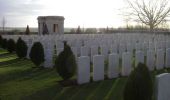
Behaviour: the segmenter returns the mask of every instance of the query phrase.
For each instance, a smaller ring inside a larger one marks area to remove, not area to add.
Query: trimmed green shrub
[[[39,42],[35,42],[32,47],[29,55],[31,60],[36,66],[40,67],[40,66],[44,61],[44,50],[42,44]]]
[[[25,33],[27,35],[31,34],[30,33],[29,26],[27,25]]]
[[[7,48],[7,39],[2,39],[2,48],[5,49]]]
[[[25,42],[20,38],[17,40],[16,47],[16,53],[19,58],[23,58],[26,57],[27,53],[27,50],[28,48]]]
[[[7,48],[8,52],[13,53],[11,52],[15,51],[16,45],[15,46],[15,41],[13,39],[9,39],[7,42]]]
[[[0,47],[2,47],[2,41],[3,39],[1,35],[0,36]]]
[[[139,63],[137,67],[138,68],[135,68],[133,72],[132,71],[129,77],[125,86],[124,93],[124,100],[152,100],[153,87],[152,84],[152,79],[148,69],[145,64]]]
[[[69,45],[67,45],[66,41],[64,44],[64,49],[58,56],[55,62],[55,66],[57,70],[57,71],[61,77],[65,80],[67,80],[71,78],[75,73],[76,68],[77,66],[76,62],[75,57]]]

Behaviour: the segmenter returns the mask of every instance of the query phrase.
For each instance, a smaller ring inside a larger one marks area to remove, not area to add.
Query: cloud
[[[7,22],[7,26],[26,26],[27,24],[31,26],[37,27],[37,17],[41,15],[41,16],[54,15],[64,16],[66,20],[65,21],[65,27],[77,27],[78,25],[90,27],[100,27],[104,26],[105,27],[109,25],[110,26],[114,24],[118,25],[119,21],[120,18],[116,16],[117,14],[117,8],[121,8],[119,7],[124,5],[121,2],[124,0],[117,0],[119,1],[113,0],[0,0],[0,23],[3,16],[6,18]]]
[[[35,15],[39,14],[40,10],[44,9],[43,8],[43,5],[37,3],[32,0],[0,0],[0,12],[2,16],[18,16],[16,15],[20,16],[25,15],[23,16],[28,16]]]

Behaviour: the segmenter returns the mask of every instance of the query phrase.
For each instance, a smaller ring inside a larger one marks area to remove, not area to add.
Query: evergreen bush
[[[2,39],[2,48],[5,49],[7,48],[7,39]]]
[[[1,35],[0,36],[0,47],[2,47],[2,41],[3,39]]]
[[[76,67],[77,67],[75,57],[69,45],[67,45],[66,41],[64,44],[64,49],[58,56],[55,62],[55,66],[57,69],[57,71],[61,77],[65,80],[67,80],[71,78],[75,73]]]
[[[20,38],[17,40],[16,47],[16,53],[19,58],[23,58],[26,57],[27,53],[27,50],[28,48],[25,42]]]
[[[15,51],[16,45],[14,40],[13,39],[9,39],[7,42],[7,48],[8,52],[12,53],[13,52]]]
[[[42,44],[39,42],[35,42],[32,47],[29,55],[31,60],[36,66],[40,67],[40,66],[44,61],[44,50]]]
[[[152,100],[153,87],[152,84],[152,79],[149,71],[145,64],[139,63],[137,67],[137,68],[134,69],[134,71],[132,71],[129,77],[125,86],[124,93],[124,100]]]

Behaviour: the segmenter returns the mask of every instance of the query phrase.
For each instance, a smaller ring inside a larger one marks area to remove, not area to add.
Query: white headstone
[[[141,51],[137,51],[136,54],[136,60],[135,64],[137,67],[138,63],[144,63],[144,53]]]
[[[98,47],[96,46],[92,46],[91,49],[91,60],[93,60],[93,56],[98,55]]]
[[[115,44],[114,43],[111,47],[111,53],[117,53],[117,45]]]
[[[136,51],[141,51],[141,44],[140,43],[136,43],[135,47]]]
[[[127,46],[127,52],[133,52],[133,49],[132,44],[128,43]]]
[[[170,83],[169,85],[170,81],[170,73],[166,73],[156,76],[156,100],[169,100],[170,98]]]
[[[114,53],[109,55],[109,60],[108,73],[108,77],[109,79],[118,77],[119,73],[119,58],[118,54]]]
[[[93,58],[93,80],[95,81],[104,80],[104,56],[102,55],[95,55]]]
[[[78,60],[77,76],[77,80],[78,84],[81,84],[90,82],[90,58],[87,56],[81,56],[83,57],[79,57]]]
[[[147,56],[147,51],[149,48],[149,43],[145,42],[144,41],[143,46],[144,56]]]
[[[120,44],[119,47],[119,57],[122,57],[122,53],[125,52],[126,52],[126,48],[125,44]]]
[[[44,51],[45,56],[44,67],[47,68],[52,68],[54,66],[53,59],[54,49],[54,45],[50,44],[52,43],[47,43],[45,48],[44,49],[45,53]]]
[[[170,49],[169,47],[166,51],[166,67],[169,68],[170,66]]]
[[[163,69],[164,65],[164,51],[161,49],[160,49],[158,50],[157,51],[156,64],[156,69],[159,69],[157,70],[162,69]]]
[[[155,50],[154,43],[150,42],[149,43],[149,50]]]
[[[130,73],[132,69],[131,66],[132,68],[131,60],[131,56],[129,52],[126,52],[122,54],[122,73],[121,71],[122,76],[128,76]]]
[[[34,40],[30,39],[28,41],[27,47],[28,45],[27,54],[27,59],[30,59],[29,55],[31,51],[31,49],[33,45],[33,41]]]
[[[81,45],[82,47],[81,42],[82,41],[77,40],[76,43],[75,47],[77,47],[77,55],[80,55],[81,51]]]
[[[155,58],[154,51],[152,50],[148,50],[147,53],[147,63],[146,61],[148,69],[151,71],[155,70],[154,69],[155,64],[154,66]]]
[[[89,47],[85,46],[81,47],[81,56],[89,56]]]
[[[101,45],[101,55],[104,55],[106,61],[108,58],[108,54],[109,50],[108,47],[103,45],[102,47]]]

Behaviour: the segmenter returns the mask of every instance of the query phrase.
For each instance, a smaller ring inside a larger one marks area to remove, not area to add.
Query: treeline
[[[151,33],[149,28],[145,27],[136,26],[132,27],[134,26],[129,27],[131,26],[124,28],[123,27],[121,28],[122,27],[118,28],[107,27],[105,28],[82,28],[79,26],[78,28],[74,28],[70,29],[71,30],[64,33],[67,34],[90,34],[103,33],[107,34],[108,33]],[[156,28],[158,29],[154,29],[152,33],[163,34],[170,34],[170,30],[169,29],[161,28]]]

